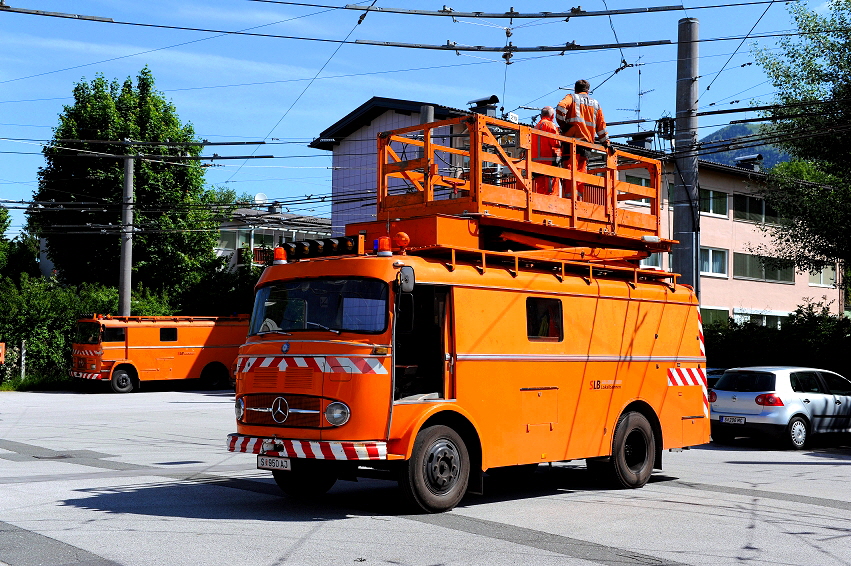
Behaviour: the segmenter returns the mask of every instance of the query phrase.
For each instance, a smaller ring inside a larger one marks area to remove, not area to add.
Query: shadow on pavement
[[[318,521],[343,519],[349,516],[391,516],[408,515],[415,512],[403,498],[394,481],[361,479],[357,482],[338,481],[328,494],[307,502],[289,498],[282,494],[272,480],[256,480],[206,477],[198,480],[78,490],[82,497],[65,500],[64,505],[109,513],[186,518],[273,521]],[[583,464],[564,464],[551,467],[542,465],[533,473],[502,475],[498,477],[485,476],[484,496],[468,495],[462,502],[462,507],[556,495],[584,494],[595,491],[609,491],[590,476]],[[658,474],[651,477],[650,483],[672,481],[678,478]]]

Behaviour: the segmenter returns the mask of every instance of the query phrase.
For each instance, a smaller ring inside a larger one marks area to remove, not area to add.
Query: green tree
[[[763,250],[769,255],[794,262],[799,269],[814,271],[840,260],[851,265],[851,234],[847,228],[851,223],[851,131],[848,125],[851,121],[851,0],[831,0],[828,4],[829,12],[821,14],[811,10],[803,3],[793,3],[789,8],[794,23],[800,34],[781,38],[777,50],[755,49],[755,57],[771,80],[776,90],[773,102],[777,107],[765,114],[776,119],[762,131],[778,140],[776,144],[793,156],[795,161],[775,167],[764,193],[767,202],[785,219],[782,223],[764,228],[772,237],[773,244]]]
[[[11,224],[11,220],[8,211],[5,207],[0,206],[0,272],[2,272],[6,265],[8,260],[9,241],[7,239],[5,234]]]
[[[168,293],[177,303],[196,292],[206,273],[223,269],[223,263],[214,253],[220,222],[226,214],[218,212],[236,198],[232,192],[205,188],[204,170],[197,160],[179,159],[188,156],[199,156],[200,148],[191,123],[181,123],[174,105],[155,89],[153,76],[146,66],[134,81],[129,78],[121,83],[98,76],[90,82],[80,81],[73,88],[74,103],[63,108],[51,144],[44,147],[45,166],[38,171],[39,185],[33,197],[43,205],[28,211],[30,226],[47,241],[48,257],[53,261],[62,282],[71,285],[86,283],[117,285],[120,250],[119,229],[123,180],[123,160],[112,156],[143,153],[152,157],[134,159],[134,215],[133,282],[156,293]],[[157,142],[142,146],[124,145],[121,140]],[[91,143],[94,141],[112,141],[118,143]]]

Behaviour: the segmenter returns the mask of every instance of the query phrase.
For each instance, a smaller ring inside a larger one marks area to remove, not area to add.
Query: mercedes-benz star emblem
[[[289,350],[290,348],[290,344],[287,342],[285,342],[281,347],[281,349],[282,353],[286,354]]]
[[[286,399],[282,397],[277,397],[273,402],[271,408],[272,419],[277,423],[283,423],[288,418],[289,408]]]

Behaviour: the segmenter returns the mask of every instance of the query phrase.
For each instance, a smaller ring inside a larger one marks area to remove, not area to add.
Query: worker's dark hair
[[[590,88],[590,84],[586,79],[581,79],[575,82],[575,93],[585,93],[589,92]]]

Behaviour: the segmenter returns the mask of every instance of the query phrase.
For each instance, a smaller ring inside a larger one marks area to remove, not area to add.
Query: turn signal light
[[[712,390],[709,391],[708,399],[710,403],[713,403],[717,401],[717,394]]]
[[[777,395],[768,393],[770,394],[761,394],[756,396],[755,400],[756,404],[763,406],[784,406],[784,403],[782,401]]]

